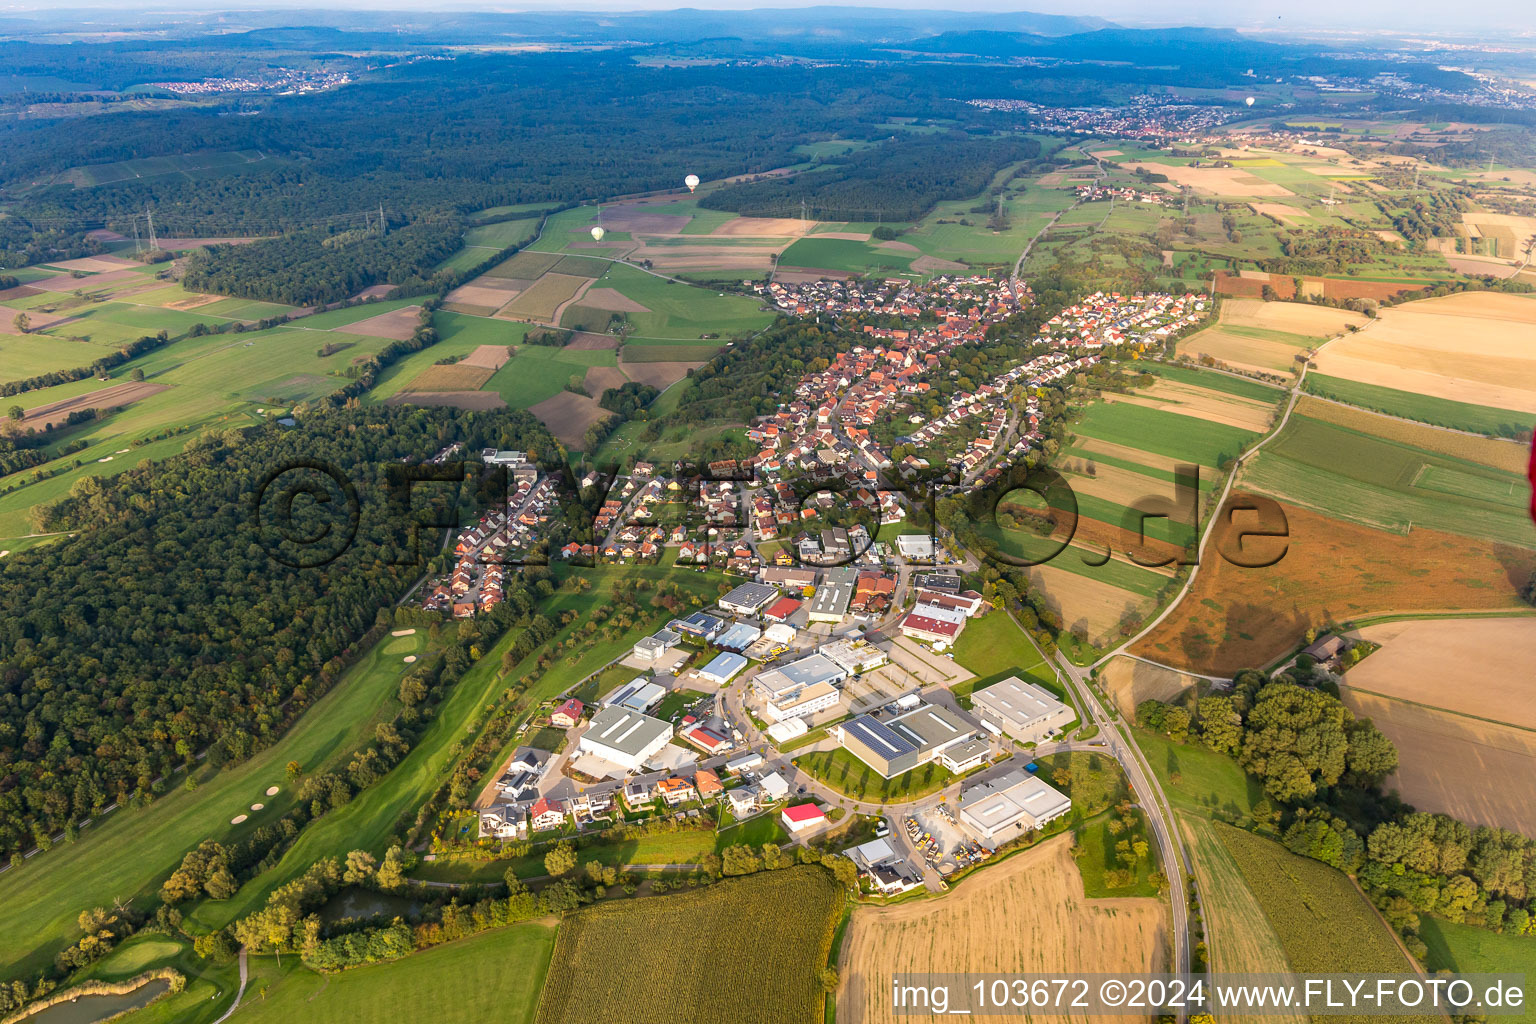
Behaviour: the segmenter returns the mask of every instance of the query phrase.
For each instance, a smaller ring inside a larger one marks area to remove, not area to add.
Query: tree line
[[[1138,724],[1182,743],[1199,743],[1232,759],[1262,784],[1265,797],[1252,809],[1248,826],[1273,833],[1288,849],[1351,873],[1420,960],[1427,950],[1418,933],[1422,914],[1518,935],[1536,935],[1536,840],[1496,826],[1471,826],[1448,815],[1418,812],[1381,790],[1381,782],[1398,767],[1396,747],[1367,719],[1358,718],[1328,689],[1303,684],[1288,673],[1269,678],[1254,670],[1239,671],[1230,693],[1205,696],[1184,703],[1144,702],[1136,708]]]
[[[865,221],[887,220],[906,221],[922,218],[939,200],[967,198],[985,191],[998,171],[1008,164],[1038,156],[1040,148],[1038,141],[1010,135],[992,136],[953,131],[902,137],[849,155],[835,164],[799,174],[728,185],[707,195],[698,203],[702,207],[761,217],[800,217],[803,202],[810,216],[830,220]]]

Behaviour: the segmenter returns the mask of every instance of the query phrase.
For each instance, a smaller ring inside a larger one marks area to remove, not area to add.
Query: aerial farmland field
[[[1520,295],[1484,292],[1468,292],[1386,308],[1369,327],[1330,344],[1314,358],[1318,372],[1327,376],[1465,403],[1536,414],[1536,355],[1530,351],[1529,336],[1536,319],[1536,299]]]
[[[1365,525],[1395,531],[1426,528],[1515,545],[1536,547],[1525,508],[1529,499],[1523,475],[1412,447],[1406,443],[1294,414],[1278,438],[1246,465],[1241,480],[1249,488]]]
[[[1301,973],[1327,971],[1374,973],[1399,973],[1411,970],[1409,958],[1372,906],[1343,873],[1323,863],[1294,855],[1276,842],[1216,821],[1212,826],[1266,916],[1292,969]]]
[[[254,973],[240,1017],[255,1021],[285,1022],[300,1019],[377,1024],[430,1016],[447,1024],[468,1024],[493,1018],[511,1024],[531,1024],[559,931],[549,923],[539,922],[496,928],[392,963],[376,964],[331,976],[315,974],[290,960],[282,967],[266,957],[253,961]]]
[[[1176,817],[1190,852],[1201,895],[1201,907],[1206,926],[1211,971],[1218,973],[1287,973],[1290,969],[1284,948],[1234,858],[1216,830],[1223,827],[1200,815],[1182,812]],[[1265,1016],[1248,1016],[1236,1014],[1223,1017],[1235,1021],[1280,1020],[1303,1024],[1309,1019],[1305,1014]]]
[[[890,907],[856,907],[843,944],[837,1007],[837,1021],[864,1024],[902,1021],[891,1005],[888,980],[894,972],[1036,972],[1119,971],[1135,973],[1162,970],[1168,955],[1166,944],[1167,909],[1161,900],[1142,897],[1087,900],[1069,836],[1058,836],[974,872],[942,900],[923,900]]]
[[[1536,793],[1529,781],[1536,778],[1536,733],[1528,728],[1499,722],[1509,714],[1491,706],[1492,716],[1476,717],[1402,699],[1383,697],[1346,685],[1341,692],[1347,706],[1359,716],[1369,717],[1400,752],[1399,769],[1383,785],[1422,811],[1446,813],[1475,825],[1494,825],[1528,834],[1536,828]],[[1502,780],[1498,786],[1485,785],[1488,779]],[[1519,704],[1529,703],[1523,695]]]
[[[537,1017],[538,1024],[584,1024],[594,1020],[641,1024],[667,1016],[680,1001],[701,1019],[780,1024],[811,1024],[822,1020],[823,992],[816,979],[817,968],[826,962],[842,901],[838,888],[823,868],[802,866],[720,881],[704,889],[668,898],[611,902],[584,909],[562,921],[553,958],[561,966],[548,974]],[[731,962],[734,984],[724,985],[708,971],[658,972],[646,957],[634,954],[654,944],[659,936],[666,936],[667,955],[682,963],[703,963],[724,956]],[[752,929],[741,927],[746,919],[754,920]]]
[[[1536,550],[1417,527],[1407,534],[1379,530],[1282,502],[1289,535],[1281,560],[1266,568],[1242,568],[1219,556],[1227,531],[1219,526],[1205,560],[1190,589],[1171,615],[1132,648],[1134,652],[1186,670],[1229,676],[1240,668],[1261,666],[1299,646],[1307,628],[1366,616],[1418,612],[1521,608],[1518,589],[1536,566]]]

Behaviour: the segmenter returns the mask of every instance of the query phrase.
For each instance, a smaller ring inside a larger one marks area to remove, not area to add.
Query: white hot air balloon
[[[1248,107],[1252,107],[1255,103],[1255,99],[1252,95],[1246,98],[1245,103]]]
[[[685,183],[690,192],[694,192],[700,183],[700,178],[695,174],[688,174],[685,178]]]
[[[603,238],[605,234],[605,228],[599,225],[590,228],[590,233],[593,239],[600,242]]]

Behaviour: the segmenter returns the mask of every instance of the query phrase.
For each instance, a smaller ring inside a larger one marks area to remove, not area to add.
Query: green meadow
[[[404,1020],[432,1019],[443,1024],[476,1024],[492,1020],[506,1024],[529,1024],[533,1021],[553,951],[556,929],[551,923],[531,922],[490,930],[389,963],[369,965],[325,977],[308,970],[289,957],[280,967],[274,957],[258,957],[251,960],[252,976],[237,1020],[281,1024],[298,1021],[392,1024]]]
[[[1283,433],[1255,457],[1243,477],[1245,485],[1329,514],[1400,533],[1418,527],[1526,546],[1531,544],[1530,525],[1526,510],[1529,488],[1522,476],[1420,449],[1404,443],[1293,414]]]
[[[721,293],[709,288],[673,282],[624,264],[611,263],[593,286],[612,288],[646,308],[649,312],[630,312],[625,315],[635,331],[628,344],[642,347],[654,342],[667,343],[698,341],[701,334],[711,333],[727,339],[734,334],[760,330],[772,322],[773,314],[762,311],[761,299],[729,292]]]
[[[796,240],[780,254],[779,266],[783,268],[799,267],[877,275],[910,272],[914,253],[879,248],[879,243],[809,235]]]
[[[1074,433],[1214,468],[1237,456],[1248,441],[1257,436],[1255,432],[1176,413],[1125,403],[1101,403],[1090,404],[1079,422],[1073,426]]]
[[[1530,428],[1531,416],[1527,413],[1482,406],[1309,372],[1303,388],[1310,393],[1361,407],[1369,410],[1444,427],[1498,436],[1511,436],[1515,431]]]

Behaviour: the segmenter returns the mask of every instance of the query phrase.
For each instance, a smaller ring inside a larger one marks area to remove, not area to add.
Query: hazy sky
[[[1536,39],[1536,23],[1529,0],[1487,0],[1451,5],[1441,0],[1021,0],[964,0],[952,4],[930,0],[845,0],[840,6],[971,11],[1018,11],[1097,16],[1126,25],[1209,25],[1298,32],[1313,28],[1403,31],[1430,31],[1451,34],[1494,27],[1513,38]],[[103,8],[162,12],[180,10],[326,9],[387,10],[576,10],[587,11],[668,10],[685,7],[721,10],[748,8],[790,8],[822,5],[796,0],[751,0],[742,4],[721,0],[581,0],[493,2],[486,0],[121,0],[0,0],[0,16],[7,11]]]

